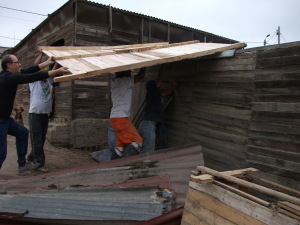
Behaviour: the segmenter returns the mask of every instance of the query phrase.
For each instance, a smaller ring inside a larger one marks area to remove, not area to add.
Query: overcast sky
[[[197,29],[246,43],[248,47],[262,46],[265,38],[268,45],[278,43],[278,36],[275,34],[279,26],[281,32],[280,39],[281,43],[300,41],[300,0],[196,0],[113,0],[92,0],[95,2],[126,10],[143,14]],[[66,0],[0,0],[0,47],[13,47],[44,20],[48,14],[52,13],[68,1]],[[30,13],[13,10],[12,9],[22,10]],[[268,38],[265,37],[269,34]]]

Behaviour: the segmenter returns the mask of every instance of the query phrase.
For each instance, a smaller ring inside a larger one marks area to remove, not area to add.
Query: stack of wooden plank
[[[260,225],[264,224],[277,225],[293,225],[300,224],[300,192],[296,190],[280,185],[274,184],[274,188],[266,187],[253,182],[254,179],[249,179],[260,171],[252,168],[231,171],[219,172],[199,165],[197,172],[193,172],[190,179],[189,188],[181,224],[183,225],[202,224],[220,224],[224,225],[231,224],[247,224],[252,225],[256,224]],[[273,190],[279,187],[281,191]],[[201,171],[202,175],[198,175]]]

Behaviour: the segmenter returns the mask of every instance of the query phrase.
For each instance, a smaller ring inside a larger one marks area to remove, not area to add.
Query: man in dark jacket
[[[21,69],[21,63],[19,63],[18,58],[14,55],[8,54],[3,57],[1,65],[3,70],[0,74],[0,170],[2,165],[6,158],[7,152],[7,135],[11,135],[16,137],[16,146],[18,158],[19,169],[19,173],[20,173],[35,169],[38,165],[26,163],[26,157],[28,145],[28,129],[24,126],[14,120],[11,116],[12,111],[15,98],[17,90],[18,84],[25,84],[44,79],[69,72],[68,68],[64,67],[54,70],[37,72],[42,68],[54,63],[51,58],[44,62],[34,66],[25,69]]]

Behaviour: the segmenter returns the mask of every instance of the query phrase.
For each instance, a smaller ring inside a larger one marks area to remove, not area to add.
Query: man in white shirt
[[[138,153],[142,144],[142,139],[134,126],[129,118],[130,114],[131,101],[134,84],[144,78],[146,70],[145,68],[142,68],[136,76],[132,77],[130,70],[115,73],[111,75],[111,96],[113,105],[110,116],[110,121],[116,135],[116,146],[115,151],[112,152],[111,160],[115,159],[120,158],[124,155],[125,148],[129,145]]]
[[[47,169],[44,168],[45,162],[44,143],[45,143],[48,126],[48,122],[49,114],[52,110],[52,86],[53,80],[50,76],[49,78],[34,82],[29,84],[30,94],[29,122],[30,129],[31,151],[27,158],[27,160],[32,162],[38,164],[37,169],[43,172],[47,172]],[[43,55],[41,52],[33,64],[38,64],[41,60]],[[56,63],[54,67],[58,66]]]

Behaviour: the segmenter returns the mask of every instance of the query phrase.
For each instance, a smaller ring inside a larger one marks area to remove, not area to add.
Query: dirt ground
[[[44,147],[46,160],[45,168],[49,170],[49,172],[53,172],[66,169],[87,165],[97,163],[91,156],[92,151],[85,150],[71,149],[53,146],[48,142],[46,142]],[[15,138],[11,136],[8,136],[8,152],[7,157],[0,171],[0,174],[5,174],[19,176],[18,171],[17,156],[15,144]],[[23,173],[22,176],[29,176],[38,175],[46,172],[34,171]],[[30,142],[29,141],[28,150],[28,155],[31,150]]]

